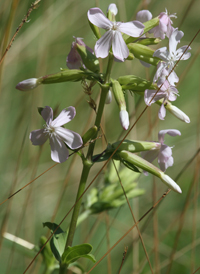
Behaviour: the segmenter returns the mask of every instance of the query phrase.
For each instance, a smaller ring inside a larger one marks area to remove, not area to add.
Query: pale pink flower
[[[82,59],[76,48],[77,48],[77,44],[86,47],[92,54],[93,52],[93,50],[87,46],[86,45],[82,40],[82,38],[74,37],[72,37],[76,40],[72,43],[71,49],[67,57],[66,63],[68,68],[71,69],[80,69],[82,67],[86,68],[82,61]]]
[[[169,15],[167,10],[166,8],[166,12],[163,12],[158,16],[159,20],[159,25],[155,27],[151,30],[148,32],[152,33],[152,32],[154,33],[154,37],[158,38],[165,39],[165,35],[169,38],[174,29],[172,26],[173,23],[170,18],[175,17],[173,18],[177,18],[176,14],[173,14]]]
[[[175,129],[169,129],[167,130],[163,130],[159,131],[158,135],[158,139],[160,144],[157,149],[147,151],[142,153],[142,157],[146,160],[150,162],[151,162],[155,159],[158,158],[158,163],[160,167],[161,170],[165,172],[167,168],[173,165],[174,161],[172,155],[172,148],[164,144],[164,138],[165,134],[167,134],[171,136],[174,136],[181,135],[180,131]]]
[[[158,113],[159,119],[164,120],[164,119],[166,115],[166,110],[164,106],[164,105],[167,100],[170,101],[175,101],[177,97],[178,93],[178,90],[173,86],[164,78],[165,77],[159,79],[157,84],[160,88],[158,92],[156,91],[158,90],[148,90],[150,89],[145,90],[144,97],[145,104],[150,106],[153,103],[161,99],[163,99],[163,102]]]
[[[88,12],[88,18],[91,23],[96,26],[104,29],[108,31],[96,42],[95,49],[95,53],[97,58],[102,57],[100,58],[105,58],[108,56],[110,48],[112,47],[113,54],[116,59],[123,61],[128,57],[129,51],[127,46],[123,38],[121,33],[124,33],[130,36],[137,37],[141,36],[143,32],[144,26],[140,21],[134,21],[125,23],[119,22],[113,22],[109,20],[99,8],[91,8]]]
[[[168,80],[173,87],[179,80],[179,79],[174,70],[172,71],[173,68],[178,60],[186,60],[190,58],[191,54],[191,53],[188,52],[191,48],[187,46],[183,46],[177,50],[176,51],[177,46],[184,34],[183,32],[178,30],[179,29],[174,29],[169,39],[169,52],[166,47],[163,47],[159,49],[154,52],[153,56],[161,59],[164,61],[159,62],[159,65],[158,65],[156,74],[154,78],[155,82],[162,74],[164,68],[165,69],[169,72],[171,72],[168,78]],[[186,51],[184,54],[185,49]]]
[[[76,114],[75,108],[71,106],[67,108],[62,110],[62,111],[57,118],[53,120],[53,111],[51,107],[47,106],[41,111],[41,114],[46,123],[43,129],[34,130],[30,134],[29,138],[33,145],[42,145],[49,139],[50,144],[51,148],[51,156],[52,160],[56,162],[61,163],[67,160],[69,156],[69,152],[67,146],[71,149],[77,149],[81,147],[83,143],[81,136],[79,134],[67,129],[62,126],[69,122],[73,119]]]

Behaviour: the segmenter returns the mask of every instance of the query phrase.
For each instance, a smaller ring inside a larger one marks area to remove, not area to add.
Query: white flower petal
[[[60,138],[61,139],[72,149],[76,149],[82,146],[83,142],[81,136],[77,133],[67,129],[60,127],[59,127],[55,129],[56,133]]]
[[[52,137],[50,139],[51,152],[51,156],[52,160],[56,162],[61,163],[67,160],[69,156],[69,152],[66,146],[62,140],[60,140],[60,138],[56,136],[52,135]]]
[[[144,26],[141,22],[137,21],[134,21],[130,22],[122,23],[118,22],[118,28],[117,28],[120,32],[124,33],[133,37],[138,37],[142,35],[144,30]]]
[[[122,35],[119,31],[115,31],[114,34],[112,46],[113,54],[116,58],[122,61],[123,61],[128,57],[129,53],[128,47],[127,46],[123,39]]]
[[[152,15],[150,11],[146,10],[142,10],[138,12],[136,16],[136,20],[137,20],[143,23],[144,22],[146,22],[152,19]]]
[[[161,47],[163,48],[158,49],[154,52],[153,57],[157,57],[167,62],[168,60],[169,53],[166,47]]]
[[[35,130],[30,133],[29,138],[31,141],[33,145],[43,145],[46,141],[48,138],[48,133],[47,135],[44,131],[44,129],[37,129],[39,130]]]
[[[169,83],[173,86],[177,85],[175,84],[178,83],[179,79],[179,78],[175,72],[174,69],[169,75],[167,80],[168,80]],[[171,72],[171,67],[170,70]]]
[[[154,103],[159,100],[165,97],[166,96],[165,93],[164,93],[161,91],[158,92],[155,90],[145,90],[144,96],[144,100],[146,104],[146,105],[150,106],[153,102]],[[156,92],[157,92],[156,96],[155,94]],[[155,97],[153,96],[155,95]]]
[[[104,14],[101,10],[102,9],[96,8],[93,8],[89,9],[88,13],[87,13],[89,21],[94,25],[100,28],[106,29],[107,30],[111,28],[112,28],[113,24]]]
[[[76,115],[76,111],[74,107],[71,106],[67,108],[62,110],[58,117],[52,121],[51,126],[54,127],[59,127],[67,123],[72,120],[75,116]]]
[[[106,58],[108,56],[110,47],[111,47],[113,36],[113,31],[110,30],[108,31],[96,42],[95,47],[95,54],[97,58]]]
[[[173,129],[165,129],[167,130],[163,130],[159,131],[158,135],[158,139],[161,144],[163,144],[164,140],[165,133],[166,134],[167,134],[174,137],[175,136],[179,135],[180,137],[181,133],[179,130]]]
[[[164,106],[164,104],[162,104],[159,110],[158,115],[158,116],[160,120],[164,120],[164,119],[166,115],[166,110]]]
[[[179,60],[181,56],[181,60],[186,60],[190,58],[191,54],[192,53],[188,52],[187,51],[191,49],[191,48],[186,45],[187,46],[183,46],[176,51],[176,56],[178,61]],[[182,57],[183,52],[185,52],[183,56]],[[185,51],[186,50],[186,53]]]
[[[51,107],[47,106],[45,106],[41,112],[41,115],[45,121],[48,126],[52,121],[53,119],[53,111]]]
[[[177,28],[175,29],[174,30],[169,38],[169,51],[171,55],[176,52],[177,45],[180,41],[184,34],[181,30],[180,32]]]
[[[156,150],[152,150],[146,151],[141,153],[142,158],[143,158],[149,162],[151,163],[152,162],[158,157],[159,151],[158,149],[154,149]]]
[[[165,145],[161,145],[161,147],[158,157],[158,163],[162,171],[165,171],[168,167],[173,165],[172,149],[169,146]]]

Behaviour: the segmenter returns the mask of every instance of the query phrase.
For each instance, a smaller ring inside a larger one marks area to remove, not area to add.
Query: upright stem
[[[90,169],[93,165],[92,160],[92,156],[94,151],[95,143],[96,142],[92,142],[89,146],[88,151],[86,158],[83,159],[83,168],[79,186],[77,195],[76,199],[76,203],[73,212],[70,225],[67,239],[65,247],[66,251],[67,247],[72,245],[74,234],[76,229],[79,212],[81,205],[82,198],[80,198],[84,191]],[[99,105],[95,122],[95,124],[99,129],[100,125],[102,116],[106,98],[108,90],[107,86],[102,85],[101,95]],[[109,79],[113,61],[113,56],[112,52],[109,56],[108,64],[105,79],[105,84]],[[60,269],[59,273],[62,274],[66,273],[66,268],[67,266],[61,263],[60,265]],[[97,137],[98,131],[94,137],[94,139]]]

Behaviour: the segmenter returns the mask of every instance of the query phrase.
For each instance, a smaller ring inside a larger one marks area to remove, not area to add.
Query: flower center
[[[111,30],[116,31],[118,28],[118,26],[116,22],[113,22],[113,26],[112,26]]]
[[[46,125],[48,124],[44,125],[44,132],[50,136],[48,137],[52,137],[52,135],[56,135],[56,133],[55,128],[50,125]]]

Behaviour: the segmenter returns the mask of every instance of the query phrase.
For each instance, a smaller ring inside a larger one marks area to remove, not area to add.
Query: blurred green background
[[[50,156],[50,146],[46,143],[42,149],[32,146],[28,134],[33,130],[41,128],[44,123],[36,108],[47,105],[58,109],[58,113],[64,108],[72,105],[76,107],[76,118],[66,126],[82,135],[94,124],[95,114],[87,103],[88,97],[84,94],[80,83],[66,83],[50,85],[43,85],[32,91],[24,92],[15,89],[16,84],[23,80],[58,72],[60,68],[66,68],[66,59],[74,37],[82,37],[87,45],[93,48],[96,40],[88,24],[87,10],[98,5],[105,13],[110,1],[76,0],[50,0],[46,1],[42,0],[20,31],[0,68],[0,128],[1,132],[0,145],[0,203],[13,193],[53,165]],[[8,232],[38,246],[39,238],[47,233],[47,228],[42,227],[42,222],[51,221],[53,215],[55,223],[59,223],[74,203],[81,170],[81,161],[71,157],[68,161],[53,168],[11,199],[1,206],[0,273],[23,273],[35,253],[17,246],[13,247],[12,243],[4,238],[2,233]],[[142,236],[155,273],[166,273],[181,217],[184,225],[178,242],[171,273],[191,274],[199,267],[200,241],[199,188],[199,158],[197,157],[181,176],[178,182],[183,191],[182,196],[171,192],[160,205],[154,216],[150,214],[140,225],[143,229]],[[146,111],[129,136],[130,139],[149,140],[157,140],[157,132],[162,129],[174,128],[180,130],[182,135],[174,138],[166,136],[165,143],[173,148],[174,165],[165,172],[174,179],[199,148],[199,144],[200,64],[200,34],[191,45],[192,56],[189,60],[180,62],[176,70],[180,80],[178,87],[180,94],[175,104],[190,117],[190,124],[182,123],[168,112],[164,122],[157,119],[159,106],[154,105]],[[86,240],[94,246],[93,252],[98,260],[134,223],[128,206],[125,205],[119,209],[92,216],[77,229],[74,244],[80,244]],[[137,12],[142,9],[149,9],[155,17],[166,8],[171,13],[177,13],[177,19],[173,19],[174,26],[179,28],[185,33],[179,46],[188,45],[199,29],[199,0],[136,1],[115,1],[119,11],[116,20],[123,21],[135,20]],[[121,273],[151,273],[140,240],[133,242],[138,233],[133,230],[91,273],[118,273],[125,246],[128,246],[128,252]],[[0,23],[1,55],[33,1],[12,0],[6,1],[0,0]],[[140,218],[164,192],[166,188],[160,181],[150,176],[141,175],[138,186],[146,189],[145,194],[131,202],[136,219]],[[102,124],[109,142],[116,142],[122,131],[119,121],[119,110],[114,101],[105,107],[104,116]],[[137,60],[115,63],[111,77],[116,78],[122,75],[133,74],[152,80],[156,68],[145,69]],[[139,97],[128,94],[127,97],[129,114],[132,115],[131,124],[135,121],[145,106],[143,99],[137,105],[136,112],[133,116]],[[27,273],[44,273],[40,255]],[[97,142],[97,153],[105,149],[106,145],[100,138]],[[90,182],[102,165],[94,165],[88,182]],[[82,261],[88,272],[94,263]],[[92,98],[96,100],[100,91],[95,87]],[[62,225],[63,230],[67,228],[70,221],[69,216]],[[100,175],[93,185],[99,185],[104,177]],[[167,46],[168,42],[166,38],[159,46]],[[104,70],[107,60],[103,60]],[[183,209],[187,200],[187,210]],[[103,244],[98,248],[99,243]],[[105,235],[107,230],[107,240]]]

